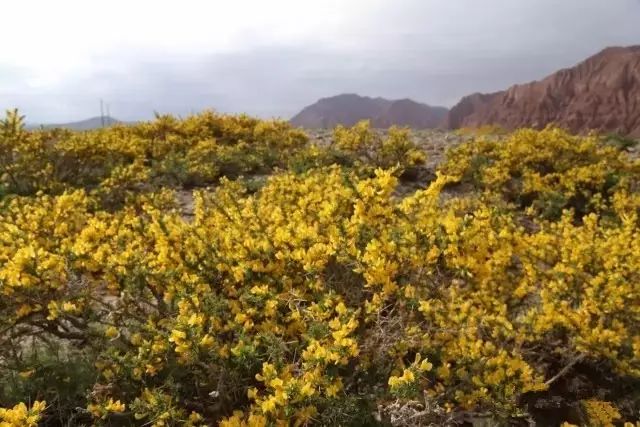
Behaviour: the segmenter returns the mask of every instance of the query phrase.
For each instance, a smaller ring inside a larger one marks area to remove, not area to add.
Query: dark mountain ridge
[[[343,94],[332,97],[323,98],[311,105],[306,107],[291,119],[292,125],[308,128],[331,128],[339,124],[351,126],[361,120],[370,120],[373,126],[379,128],[387,128],[393,125],[407,126],[418,129],[440,127],[446,124],[447,109],[443,107],[434,107],[408,99],[392,100],[362,96],[355,94]]]

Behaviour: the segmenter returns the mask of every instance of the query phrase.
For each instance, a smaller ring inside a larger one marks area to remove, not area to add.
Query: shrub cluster
[[[444,172],[456,178],[455,182],[471,183],[476,190],[499,194],[504,201],[512,202],[532,216],[558,220],[565,209],[571,209],[577,219],[589,213],[604,215],[614,214],[613,205],[618,198],[637,197],[640,163],[629,161],[627,155],[618,148],[602,142],[598,136],[581,137],[570,135],[558,129],[547,128],[541,131],[527,129],[517,131],[504,138],[481,138],[451,151],[447,162],[442,168]]]
[[[591,138],[572,137],[558,130],[521,131],[498,141],[474,141],[457,149],[428,188],[397,198],[397,166],[416,164],[420,157],[404,131],[394,130],[381,143],[366,124],[338,130],[330,147],[304,145],[305,136],[281,123],[206,114],[183,120],[165,117],[130,129],[121,127],[80,134],[50,131],[61,139],[39,152],[19,151],[13,161],[22,162],[27,154],[45,163],[64,148],[86,138],[86,160],[108,159],[118,142],[135,135],[151,152],[151,164],[139,164],[157,180],[152,191],[133,188],[120,206],[107,208],[91,180],[104,172],[82,169],[84,156],[75,151],[79,169],[68,169],[69,182],[60,179],[38,184],[39,174],[4,165],[35,187],[28,192],[10,185],[0,210],[0,378],[13,386],[0,392],[0,421],[19,426],[27,422],[137,425],[234,426],[301,425],[452,425],[488,417],[496,424],[555,416],[551,424],[607,425],[637,418],[640,400],[640,205],[638,164]],[[176,158],[188,159],[195,147],[215,147],[208,157],[190,157],[222,169],[224,150],[248,143],[266,165],[281,166],[257,189],[229,174],[212,190],[196,189],[194,217],[186,220],[175,208],[175,193],[157,172]],[[535,204],[553,190],[569,200],[577,194],[599,199],[582,209],[566,201],[558,215],[548,215]],[[43,132],[14,131],[7,123],[0,144],[28,144],[44,140]],[[307,166],[284,171],[286,160],[266,153],[281,153],[295,146],[298,162],[308,153]],[[451,196],[450,189],[465,180],[479,191]],[[358,154],[351,162],[325,165],[348,152]],[[131,155],[127,169],[148,154]],[[78,375],[68,374],[68,365],[76,366]],[[113,178],[117,165],[103,175]]]
[[[71,188],[83,188],[91,191],[92,195],[109,198],[122,198],[127,194],[156,190],[163,187],[191,187],[216,183],[221,176],[236,177],[243,174],[258,173],[270,173],[276,168],[286,168],[288,158],[307,144],[308,138],[304,132],[291,128],[286,122],[278,120],[264,121],[246,116],[230,116],[206,112],[180,120],[168,115],[157,115],[155,120],[131,126],[115,125],[104,129],[82,132],[73,132],[61,129],[25,131],[22,118],[15,110],[7,112],[7,117],[0,124],[0,186],[3,192],[30,196],[38,191],[60,193]]]

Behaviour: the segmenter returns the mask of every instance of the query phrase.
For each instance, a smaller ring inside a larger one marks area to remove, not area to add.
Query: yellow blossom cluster
[[[0,124],[0,190],[29,196],[40,190],[56,194],[71,188],[91,188],[94,195],[103,203],[109,205],[121,205],[126,197],[132,198],[133,194],[163,187],[190,186],[216,183],[220,176],[237,176],[242,174],[259,172],[266,173],[277,167],[287,167],[288,159],[307,144],[308,138],[304,132],[291,128],[286,122],[279,120],[264,121],[246,116],[228,116],[209,111],[180,120],[168,115],[157,115],[155,120],[134,125],[114,125],[108,128],[82,132],[73,132],[61,129],[24,130],[23,118],[15,111],[9,111]]]
[[[29,409],[24,403],[20,403],[11,408],[0,408],[0,427],[36,427],[41,417],[41,413],[46,409],[46,402],[42,401],[35,401]]]
[[[415,387],[418,386],[417,382],[422,375],[422,373],[430,371],[433,366],[427,359],[421,359],[420,353],[417,353],[414,361],[408,368],[404,368],[401,376],[393,376],[389,377],[388,384],[390,387],[390,392],[394,395],[402,397],[403,396],[410,396],[416,393]]]
[[[392,126],[383,137],[379,131],[372,129],[370,121],[364,120],[357,123],[350,128],[338,124],[333,133],[333,144],[336,148],[345,152],[355,154],[364,165],[375,167],[390,168],[396,166],[409,167],[423,164],[426,159],[425,153],[418,148],[410,136],[409,129]]]
[[[562,390],[573,403],[581,402],[584,419],[633,420],[640,402],[631,392],[640,382],[640,174],[636,163],[593,137],[573,137],[555,129],[520,131],[504,137],[472,141],[454,150],[428,187],[400,197],[397,168],[421,163],[405,132],[394,128],[385,139],[364,124],[336,130],[335,147],[305,146],[306,136],[282,123],[206,113],[180,120],[165,115],[150,123],[83,133],[61,133],[57,148],[78,169],[41,187],[36,175],[27,180],[36,192],[11,187],[0,203],[0,374],[7,374],[10,359],[26,374],[20,381],[35,381],[41,371],[25,364],[19,352],[27,343],[45,348],[54,340],[86,352],[95,366],[95,383],[86,389],[84,404],[93,424],[120,422],[136,425],[241,426],[377,423],[372,413],[393,401],[414,402],[427,398],[453,413],[488,412],[502,420],[535,411],[536,404]],[[238,177],[234,161],[287,165],[269,156],[300,148],[295,155],[310,156],[307,167],[273,171],[257,189]],[[187,162],[203,162],[194,169],[204,181],[223,175],[214,188],[195,189],[193,217],[183,217],[177,208],[173,186],[186,183],[173,166]],[[43,138],[43,133],[22,131],[12,120],[0,138],[0,144]],[[360,165],[324,164],[335,148],[357,154]],[[43,403],[29,410],[23,405],[0,413],[8,421],[42,413]],[[545,211],[554,194],[563,196],[558,216]],[[37,390],[20,398],[26,402],[45,397]],[[4,395],[0,387],[0,404],[14,406]],[[588,389],[607,394],[607,403]],[[573,383],[592,385],[571,391]],[[475,191],[459,191],[468,183]]]
[[[548,128],[541,131],[526,129],[517,131],[503,138],[484,137],[451,151],[448,160],[442,168],[456,182],[470,182],[479,190],[483,190],[500,195],[507,201],[527,210],[530,215],[553,219],[557,219],[564,209],[573,209],[577,217],[588,213],[609,214],[614,203],[614,195],[637,195],[636,181],[640,168],[640,161],[629,161],[625,153],[615,147],[604,144],[596,134],[586,137],[573,136],[559,129]]]

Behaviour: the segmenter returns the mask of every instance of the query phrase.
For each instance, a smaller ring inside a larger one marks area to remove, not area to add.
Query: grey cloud
[[[0,65],[0,107],[18,105],[34,120],[51,121],[79,119],[96,114],[101,98],[110,104],[112,115],[124,119],[149,118],[153,110],[183,114],[207,108],[228,112],[245,112],[262,116],[288,117],[320,97],[349,92],[393,98],[409,97],[429,104],[450,106],[467,93],[499,90],[512,84],[541,78],[560,68],[570,66],[609,45],[640,44],[640,0],[522,0],[459,0],[452,2],[421,0],[384,2],[361,14],[344,33],[345,41],[325,42],[322,34],[317,35],[317,41],[299,42],[292,40],[289,44],[246,47],[230,53],[187,56],[150,55],[131,53],[102,58],[91,71],[48,89],[30,90],[17,70]]]

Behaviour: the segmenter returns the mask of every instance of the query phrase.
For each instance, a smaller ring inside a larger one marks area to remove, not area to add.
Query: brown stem
[[[576,357],[563,368],[554,376],[544,383],[547,387],[551,385],[556,381],[567,373],[573,366],[581,361],[585,358],[585,354],[581,354]]]

